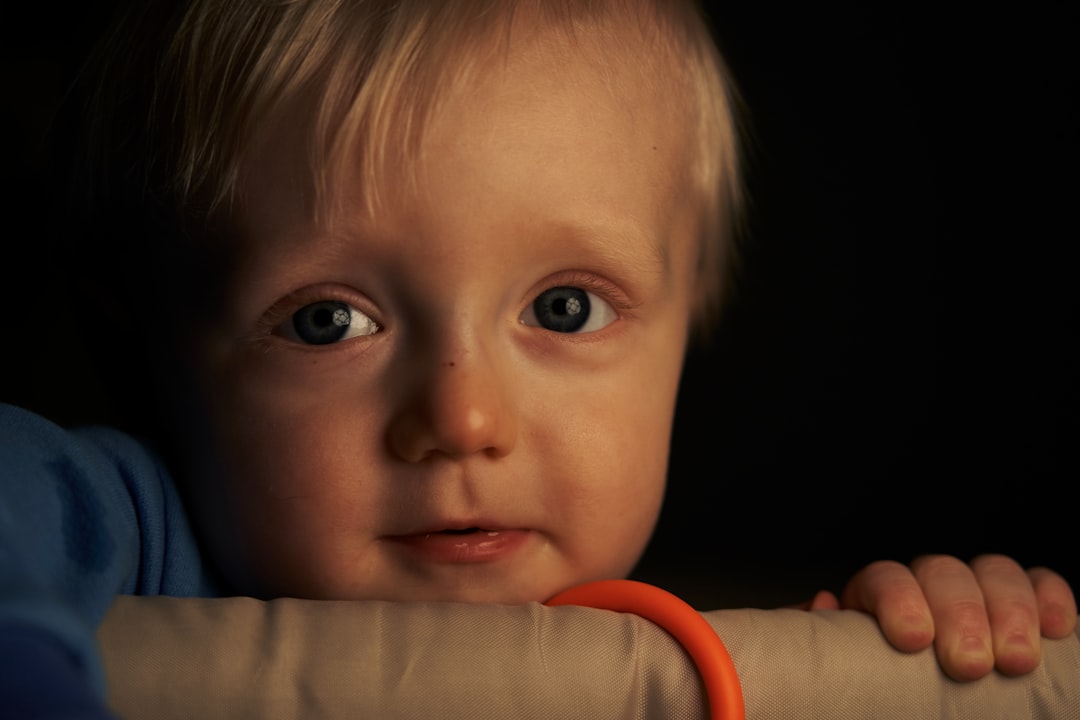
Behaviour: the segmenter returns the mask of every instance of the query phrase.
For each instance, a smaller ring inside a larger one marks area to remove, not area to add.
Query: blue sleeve
[[[30,720],[116,720],[79,666],[60,644],[48,634],[21,626],[0,626],[0,691],[0,717]]]
[[[165,594],[183,596],[218,594],[203,565],[177,492],[167,472],[153,453],[129,436],[100,427],[70,432],[24,410],[0,403],[0,628],[22,628],[31,633],[25,637],[47,637],[98,694],[104,694],[105,682],[94,631],[117,594]],[[14,644],[0,641],[0,672],[8,673],[20,663]]]

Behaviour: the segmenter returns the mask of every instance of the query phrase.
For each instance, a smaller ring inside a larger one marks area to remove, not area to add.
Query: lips
[[[386,540],[415,559],[442,564],[464,564],[494,562],[508,557],[516,552],[531,536],[531,531],[520,529],[507,529],[490,526],[469,524],[462,526],[420,531],[408,534],[387,536]]]

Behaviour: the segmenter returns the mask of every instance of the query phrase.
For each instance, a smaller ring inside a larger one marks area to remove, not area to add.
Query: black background
[[[713,340],[690,353],[674,436],[670,493],[653,546],[642,562],[639,576],[664,583],[700,606],[777,604],[802,600],[820,586],[838,590],[844,578],[875,558],[909,559],[922,552],[947,552],[967,559],[979,552],[1006,552],[1024,563],[1054,566],[1080,588],[1073,496],[1080,467],[1077,445],[1076,241],[1076,21],[1063,14],[1032,9],[1006,17],[920,16],[911,11],[803,9],[783,13],[751,3],[712,10],[715,28],[746,105],[748,220],[737,291]],[[4,91],[7,148],[3,269],[3,367],[0,396],[69,423],[102,417],[103,402],[73,329],[94,321],[49,273],[52,260],[43,243],[49,204],[46,129],[57,101],[108,2],[58,12],[52,6],[5,12]]]

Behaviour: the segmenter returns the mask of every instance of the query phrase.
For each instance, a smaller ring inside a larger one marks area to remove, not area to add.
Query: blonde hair
[[[584,25],[603,28],[605,19],[635,20],[656,55],[641,59],[665,70],[643,74],[646,81],[665,81],[661,72],[679,72],[691,96],[687,98],[700,143],[690,168],[702,210],[696,318],[699,326],[711,322],[720,306],[732,258],[734,223],[740,204],[737,141],[732,84],[704,18],[693,1],[668,0],[193,0],[170,15],[141,10],[120,27],[105,52],[115,91],[100,93],[91,115],[96,127],[92,144],[105,176],[92,183],[104,195],[117,191],[115,175],[127,174],[126,192],[140,192],[204,223],[242,196],[239,164],[262,126],[289,107],[313,100],[306,148],[316,210],[335,200],[333,188],[346,159],[360,159],[369,204],[377,205],[379,170],[389,161],[407,160],[416,152],[428,117],[448,89],[465,81],[499,53],[498,37],[525,13],[573,36]],[[147,110],[125,131],[112,122],[124,106],[123,84],[140,86]],[[146,43],[144,59],[124,57],[133,37]],[[146,31],[148,24],[160,28],[157,34]]]

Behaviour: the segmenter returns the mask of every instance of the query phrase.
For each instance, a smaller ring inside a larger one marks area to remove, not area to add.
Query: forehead
[[[552,155],[586,150],[598,158],[623,154],[632,159],[646,144],[650,153],[673,160],[668,164],[636,169],[634,177],[674,188],[684,183],[697,135],[684,49],[656,18],[626,12],[625,3],[599,3],[593,10],[553,15],[549,3],[525,3],[500,21],[488,22],[483,30],[447,30],[449,37],[416,43],[408,57],[376,64],[359,80],[363,85],[351,106],[344,110],[339,99],[341,78],[327,80],[281,104],[257,132],[241,159],[241,194],[265,191],[268,180],[305,199],[306,211],[319,220],[331,219],[347,205],[352,213],[358,201],[372,214],[382,202],[424,192],[427,161],[464,148],[447,135],[461,130],[447,127],[466,115],[479,132],[470,136],[477,143],[486,130],[491,143],[520,147],[543,144]],[[583,130],[592,130],[592,147],[586,146]],[[626,183],[628,177],[611,177],[610,184]],[[609,7],[620,4],[623,14]],[[343,71],[358,73],[352,65]]]
[[[372,262],[389,248],[411,268],[409,277],[441,282],[458,269],[474,278],[482,265],[494,278],[512,267],[585,266],[670,285],[692,286],[700,218],[700,196],[693,191],[690,155],[696,141],[678,82],[665,82],[657,60],[639,61],[646,46],[634,28],[621,25],[580,28],[573,34],[521,24],[481,69],[442,91],[427,113],[415,147],[402,135],[375,164],[365,161],[372,148],[362,136],[342,155],[320,199],[297,151],[297,138],[311,132],[310,111],[299,105],[292,116],[274,124],[260,151],[247,157],[243,170],[247,192],[237,214],[242,246],[239,285],[260,284],[263,278],[300,275],[298,268],[324,257],[331,267],[341,267],[362,248]],[[483,258],[468,250],[470,245],[485,248]],[[485,244],[481,238],[503,238],[498,244]]]
[[[421,178],[454,176],[491,192],[478,197],[469,212],[498,209],[493,205],[509,203],[541,224],[548,222],[581,229],[596,225],[622,229],[615,233],[627,246],[637,240],[651,244],[654,253],[666,259],[672,214],[688,212],[690,133],[683,109],[686,97],[649,74],[648,64],[637,60],[643,48],[622,40],[627,28],[610,27],[572,37],[530,29],[514,40],[511,51],[486,73],[447,97],[432,117],[413,168]],[[431,184],[417,181],[413,189],[422,203]]]

